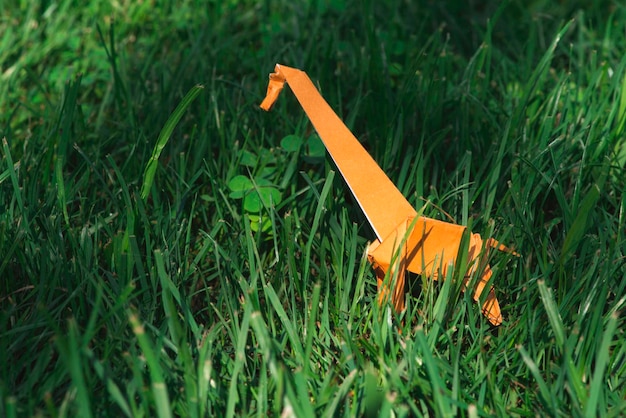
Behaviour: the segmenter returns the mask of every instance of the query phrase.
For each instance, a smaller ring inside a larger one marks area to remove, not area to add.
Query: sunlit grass
[[[0,255],[0,416],[261,416],[394,415],[477,416],[620,416],[626,409],[626,355],[623,312],[626,299],[624,158],[626,11],[620,4],[581,8],[582,3],[508,2],[502,5],[458,9],[431,2],[219,2],[207,5],[192,1],[89,4],[79,9],[64,1],[7,6],[0,21]],[[468,294],[460,294],[454,282],[431,283],[414,276],[406,310],[400,317],[376,303],[376,280],[363,254],[373,234],[329,160],[321,156],[317,137],[292,95],[283,95],[269,115],[257,109],[276,61],[306,70],[328,101],[417,209],[434,218],[454,221],[515,247],[522,257],[500,254],[492,257],[493,281],[506,320],[498,329],[490,326]]]

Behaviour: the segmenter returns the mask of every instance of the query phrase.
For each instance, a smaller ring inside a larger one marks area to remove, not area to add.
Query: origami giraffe
[[[367,256],[375,271],[379,290],[379,303],[386,301],[391,291],[391,301],[397,312],[403,311],[405,306],[405,270],[430,277],[435,280],[446,277],[448,271],[455,263],[466,227],[420,216],[336,114],[317,90],[306,73],[300,70],[277,64],[274,73],[270,74],[267,94],[260,107],[268,112],[287,82],[312,123],[341,174],[377,236],[377,240],[370,244],[367,250]],[[479,234],[469,234],[468,267],[463,286],[464,291],[473,272],[482,272],[473,294],[473,299],[478,302],[492,275],[492,271],[486,260],[488,251],[480,251],[492,247],[502,251],[514,252],[490,237],[484,244]],[[494,290],[491,286],[482,307],[483,313],[494,326],[501,325],[503,318]],[[392,289],[386,277],[395,277],[395,284]]]

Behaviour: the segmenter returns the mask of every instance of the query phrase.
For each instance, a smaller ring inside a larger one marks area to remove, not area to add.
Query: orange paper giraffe
[[[306,73],[300,70],[277,64],[274,73],[270,74],[267,94],[260,107],[265,110],[269,110],[287,82],[314,126],[338,169],[361,208],[377,236],[377,240],[368,246],[367,255],[376,273],[381,303],[389,296],[389,286],[385,280],[386,272],[396,272],[395,284],[391,292],[391,301],[398,313],[405,309],[405,270],[433,278],[446,277],[447,271],[455,262],[466,227],[420,216],[336,114],[317,90]],[[478,269],[483,271],[472,298],[478,302],[492,275],[490,267],[485,260],[485,254],[479,257],[483,248],[483,241],[478,233],[469,235],[468,270],[464,287],[472,273]],[[494,326],[500,325],[502,321],[501,311],[493,289],[489,287],[487,296],[482,306],[482,312]],[[492,239],[487,239],[485,247],[494,247],[504,251],[509,250]]]

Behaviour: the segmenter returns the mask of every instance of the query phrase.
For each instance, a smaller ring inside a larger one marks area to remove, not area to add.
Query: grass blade
[[[7,139],[4,136],[2,139],[2,146],[4,153],[4,157],[6,160],[7,169],[8,173],[3,175],[4,177],[8,175],[11,179],[12,184],[15,198],[17,202],[20,211],[20,215],[23,220],[25,224],[25,228],[27,231],[30,230],[29,225],[29,221],[25,211],[23,192],[21,187],[20,187],[16,170],[19,166],[19,163],[14,165],[12,158]]]
[[[198,95],[203,88],[201,85],[196,85],[188,92],[167,120],[158,137],[150,158],[145,168],[141,190],[141,198],[145,201],[147,198],[153,183],[156,172],[159,157],[169,140],[175,128],[185,111]]]
[[[573,251],[581,240],[586,230],[589,218],[593,213],[593,209],[597,202],[600,196],[600,190],[597,185],[594,184],[583,199],[578,209],[577,214],[565,238],[560,258],[560,265],[564,264],[573,253]]]
[[[309,268],[311,256],[311,251],[315,234],[318,230],[321,217],[325,211],[326,199],[332,188],[335,172],[331,170],[328,174],[320,195],[312,223],[310,236],[305,248],[305,256],[303,272],[303,283],[306,284],[310,273],[310,268]]]
[[[613,313],[609,318],[600,346],[597,352],[594,374],[592,379],[589,397],[585,410],[585,416],[589,417],[596,415],[603,389],[605,389],[604,380],[606,368],[610,355],[610,347],[618,325],[618,313]]]
[[[145,358],[151,378],[151,384],[157,415],[160,418],[171,418],[172,414],[167,387],[165,383],[163,370],[160,364],[160,358],[156,353],[149,338],[146,334],[144,327],[136,313],[130,312],[128,318],[133,332],[136,337]]]
[[[549,321],[554,333],[559,350],[563,353],[565,338],[565,334],[563,321],[559,313],[558,308],[555,302],[551,291],[547,287],[544,280],[539,280],[537,283],[541,297],[541,300],[547,312]]]
[[[75,319],[70,319],[68,324],[69,330],[66,338],[58,336],[56,341],[59,351],[69,370],[70,375],[76,391],[76,399],[80,416],[88,417],[92,416],[91,404],[84,373],[81,353],[81,343],[79,340],[78,329]]]
[[[264,284],[263,287],[265,294],[271,305],[277,314],[292,344],[292,348],[295,352],[297,358],[301,358],[305,360],[304,356],[304,352],[299,335],[294,325],[294,321],[289,317],[283,307],[280,299],[273,288],[270,284]]]
[[[228,394],[228,401],[225,416],[228,418],[235,416],[235,408],[240,399],[238,394],[239,386],[239,376],[246,362],[246,346],[248,339],[249,325],[250,327],[251,312],[250,303],[245,303],[243,317],[241,321],[241,325],[236,336],[236,344],[235,359],[230,378],[231,379]]]
[[[517,348],[523,359],[534,378],[539,388],[540,395],[543,399],[543,402],[549,409],[550,414],[554,416],[556,413],[556,408],[554,404],[554,399],[548,386],[546,382],[543,378],[540,370],[536,363],[530,356],[527,352],[522,345],[518,345]]]

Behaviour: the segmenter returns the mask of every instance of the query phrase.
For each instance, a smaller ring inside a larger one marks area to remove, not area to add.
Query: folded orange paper
[[[391,293],[391,301],[398,312],[404,311],[405,289],[405,270],[433,278],[446,277],[447,270],[456,261],[465,227],[420,216],[336,114],[320,94],[306,74],[300,70],[277,64],[274,73],[270,74],[267,94],[260,107],[265,110],[269,110],[287,82],[314,126],[333,160],[372,227],[378,239],[370,245],[367,251],[368,257],[376,273],[379,290],[379,302],[389,297],[389,285],[384,281],[388,272],[396,272],[395,284]],[[464,285],[465,287],[471,274],[482,268],[482,274],[473,295],[473,300],[478,301],[493,274],[486,261],[486,251],[479,257],[484,246],[480,235],[472,233],[469,237],[468,270]],[[493,289],[491,286],[482,307],[483,313],[493,325],[500,325],[502,321],[501,311]],[[488,239],[485,246],[510,251],[492,239]]]

